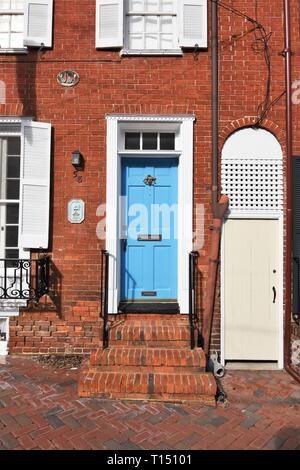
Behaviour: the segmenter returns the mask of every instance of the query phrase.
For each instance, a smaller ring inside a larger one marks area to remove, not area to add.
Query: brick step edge
[[[110,371],[102,371],[95,368],[84,371],[80,375],[78,387],[79,397],[127,398],[163,399],[167,397],[172,400],[185,401],[199,397],[209,397],[214,399],[217,391],[216,381],[211,373],[145,373]]]
[[[190,341],[186,341],[170,340],[165,341],[155,340],[151,341],[127,340],[111,340],[110,338],[109,343],[110,346],[119,347],[129,347],[134,346],[132,347],[155,348],[166,348],[181,349],[185,349],[190,348]]]
[[[150,365],[142,366],[130,366],[132,365],[126,366],[122,365],[122,366],[118,365],[112,366],[113,365],[107,366],[94,366],[93,364],[92,368],[98,369],[99,372],[111,372],[113,373],[120,372],[120,367],[122,367],[122,373],[126,374],[128,373],[132,373],[145,374],[143,373],[152,374],[162,374],[160,373],[169,374],[202,374],[206,372],[206,368],[194,367],[170,366],[148,366]]]
[[[184,395],[176,396],[172,394],[162,394],[155,396],[156,395],[140,394],[136,394],[132,393],[128,394],[114,392],[109,394],[107,393],[100,393],[80,392],[80,398],[94,398],[106,400],[138,401],[149,402],[184,404],[195,404],[205,406],[216,407],[216,400],[214,396],[200,395]]]
[[[179,324],[162,325],[152,324],[148,324],[145,322],[129,322],[122,325],[119,325],[109,328],[109,333],[110,341],[122,341],[135,342],[135,341],[143,343],[160,341],[165,342],[190,342],[190,330],[188,326]]]
[[[154,347],[156,348],[118,347],[113,346],[105,350],[99,349],[91,353],[90,358],[90,366],[99,366],[150,367],[189,367],[204,371],[206,367],[206,359],[204,351],[199,348],[193,350],[187,349],[182,349],[166,347],[162,348]]]

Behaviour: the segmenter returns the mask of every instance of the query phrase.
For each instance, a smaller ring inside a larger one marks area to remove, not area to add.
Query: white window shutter
[[[22,122],[21,145],[21,169],[20,192],[19,240],[19,248],[48,248],[49,228],[50,185],[51,151],[51,125],[46,123],[41,123],[29,121]]]
[[[96,0],[96,48],[119,48],[123,47],[123,34],[124,16],[123,0]]]
[[[206,48],[208,44],[207,37],[208,25],[207,0],[179,0],[179,10],[178,14],[179,18],[179,42],[181,47],[194,48],[196,45],[201,48]]]
[[[46,47],[52,47],[53,12],[53,0],[24,0],[24,46],[40,47],[42,44]]]

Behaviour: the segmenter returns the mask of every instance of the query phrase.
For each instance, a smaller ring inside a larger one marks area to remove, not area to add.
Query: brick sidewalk
[[[223,384],[228,394],[230,405],[226,408],[219,407],[215,409],[196,405],[182,405],[136,402],[123,402],[94,399],[79,399],[76,392],[78,371],[66,370],[59,370],[41,365],[29,359],[15,357],[11,357],[0,363],[0,449],[110,449],[115,450],[154,449],[177,450],[192,449],[300,449],[300,387],[284,372],[228,372]]]

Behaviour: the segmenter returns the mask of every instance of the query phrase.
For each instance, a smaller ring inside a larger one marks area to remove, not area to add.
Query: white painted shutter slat
[[[124,17],[123,0],[96,0],[96,48],[119,48],[123,47],[123,31]]]
[[[42,123],[27,121],[22,123],[21,144],[21,169],[20,192],[19,240],[19,246],[22,248],[48,248],[49,228],[50,185],[51,151],[51,125],[46,123]]]
[[[39,47],[43,44],[46,47],[52,47],[53,9],[53,0],[24,0],[24,46]]]
[[[207,25],[208,21],[207,6],[207,0],[179,0],[179,9],[178,13],[179,19],[179,42],[181,47],[187,47],[191,48],[197,46],[201,48],[206,48],[208,44],[207,38],[207,34],[208,29]]]

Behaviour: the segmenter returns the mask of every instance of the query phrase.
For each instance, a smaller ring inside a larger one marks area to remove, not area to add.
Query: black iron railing
[[[294,263],[293,278],[293,314],[295,321],[299,322],[300,318],[300,257],[294,257],[293,259]]]
[[[198,252],[194,251],[190,253],[189,260],[189,315],[190,333],[190,337],[191,349],[193,350],[198,343],[199,339],[198,322],[198,312],[199,288],[199,274],[197,266],[199,256]]]
[[[102,260],[101,265],[101,291],[100,295],[101,309],[100,308],[101,313],[101,317],[103,320],[103,349],[108,348],[109,344],[108,318],[108,293],[109,271],[109,252],[105,250],[102,250],[101,255]]]
[[[0,259],[0,300],[16,300],[33,301],[37,304],[42,297],[49,292],[50,274],[50,264],[51,258],[48,256],[42,256],[34,260],[22,259]]]

